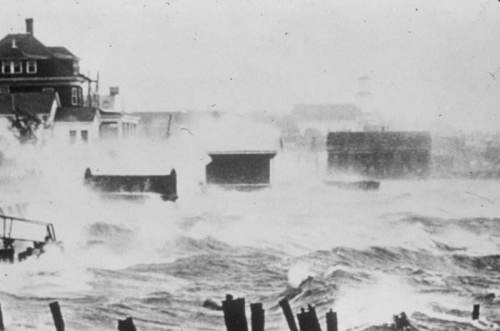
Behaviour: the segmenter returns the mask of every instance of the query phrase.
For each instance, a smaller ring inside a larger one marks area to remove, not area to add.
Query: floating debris
[[[53,224],[49,223],[0,214],[0,219],[2,223],[0,230],[0,238],[2,241],[2,247],[0,250],[0,261],[12,263],[16,260],[16,252],[17,254],[17,261],[22,261],[31,256],[39,256],[45,252],[45,246],[49,244],[57,244],[55,232]],[[40,233],[44,232],[44,236],[42,240]],[[40,236],[36,238],[34,232]]]

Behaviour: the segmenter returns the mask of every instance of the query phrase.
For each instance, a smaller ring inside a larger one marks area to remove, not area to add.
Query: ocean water
[[[162,201],[153,196],[142,199],[117,199],[105,197],[84,187],[82,160],[48,162],[22,160],[2,170],[7,179],[2,181],[1,199],[4,206],[23,203],[22,212],[26,217],[53,222],[65,249],[53,248],[39,258],[32,258],[22,263],[1,265],[0,300],[7,330],[54,330],[48,302],[59,300],[68,330],[116,330],[117,320],[132,315],[138,330],[224,330],[223,312],[203,307],[205,300],[220,302],[228,292],[248,302],[262,302],[266,311],[266,330],[288,330],[286,322],[277,303],[286,296],[295,312],[309,304],[315,305],[324,329],[324,315],[330,308],[338,313],[340,330],[369,330],[390,322],[393,315],[404,311],[418,330],[500,330],[500,306],[498,297],[500,286],[500,181],[455,179],[393,180],[382,181],[380,191],[362,191],[339,189],[323,183],[322,158],[283,154],[274,159],[274,185],[258,191],[245,192],[197,187],[200,164],[193,166],[195,157],[178,167],[180,198],[176,203]],[[481,319],[475,322],[470,321],[473,303],[481,303]]]

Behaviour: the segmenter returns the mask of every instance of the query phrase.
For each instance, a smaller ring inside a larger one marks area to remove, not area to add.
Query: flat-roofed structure
[[[328,167],[331,173],[339,172],[356,173],[372,177],[384,177],[425,176],[429,174],[431,155],[431,135],[427,132],[394,131],[390,132],[381,131],[377,132],[330,132],[327,137]]]
[[[216,151],[208,153],[212,160],[206,167],[206,181],[210,184],[235,185],[267,185],[271,183],[271,159],[276,155],[276,151],[268,151],[263,150],[259,151]]]

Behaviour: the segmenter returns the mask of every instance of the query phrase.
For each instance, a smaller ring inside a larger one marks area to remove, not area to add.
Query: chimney
[[[26,24],[26,33],[32,35],[34,34],[33,18],[28,18],[25,20]]]
[[[119,94],[119,87],[110,87],[110,96],[115,96]]]

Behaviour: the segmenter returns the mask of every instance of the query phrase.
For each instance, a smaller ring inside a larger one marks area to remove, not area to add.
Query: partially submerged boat
[[[0,238],[2,242],[2,246],[0,249],[0,262],[7,262],[12,263],[16,261],[22,261],[31,256],[39,256],[44,253],[47,245],[60,245],[56,240],[56,236],[53,224],[51,223],[0,214]]]
[[[163,200],[174,201],[178,199],[177,190],[177,178],[175,169],[171,170],[170,174],[166,175],[141,175],[101,174],[93,174],[90,168],[86,168],[84,176],[85,185],[86,184],[103,192],[115,195],[122,195],[129,199],[132,195],[137,196],[154,193],[155,194],[159,194]]]

